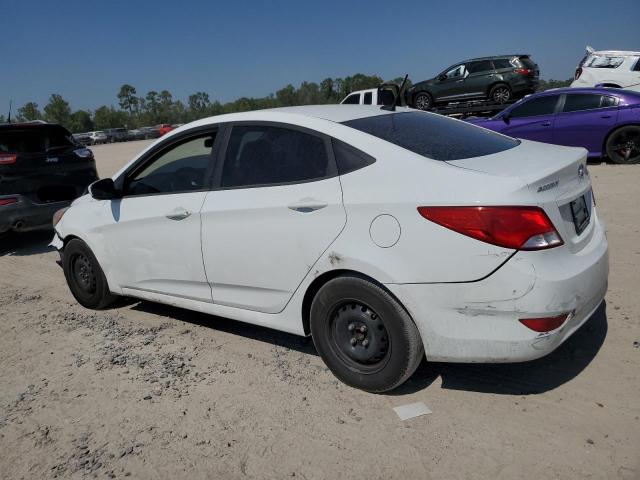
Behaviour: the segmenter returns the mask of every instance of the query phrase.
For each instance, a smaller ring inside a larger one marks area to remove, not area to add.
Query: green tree
[[[68,102],[64,100],[62,96],[58,94],[52,94],[47,105],[44,108],[44,117],[47,122],[60,124],[67,127],[69,126],[71,117],[71,110]]]
[[[78,110],[71,115],[70,125],[69,126],[72,133],[85,132],[92,131],[93,129],[94,123],[91,117],[91,112],[84,110]]]
[[[539,82],[538,91],[543,91],[548,90],[553,88],[557,88],[568,87],[572,83],[573,79],[561,80],[557,80],[551,79],[547,81],[541,79]]]
[[[145,108],[146,118],[148,122],[153,123],[159,123],[158,117],[159,111],[159,99],[157,91],[149,91],[145,98]]]
[[[290,84],[281,89],[276,92],[276,98],[278,106],[293,106],[298,104],[297,100],[297,93],[295,88]]]
[[[212,106],[208,94],[204,92],[196,92],[196,93],[188,97],[188,109],[189,119],[193,120],[205,117],[210,114]]]
[[[18,109],[18,113],[17,118],[21,121],[30,121],[40,119],[42,118],[42,113],[38,109],[37,103],[33,102],[29,102]]]
[[[130,115],[133,113],[133,109],[137,106],[136,88],[128,84],[121,85],[121,87],[119,92],[117,96],[118,98],[120,107],[124,110],[128,111]]]

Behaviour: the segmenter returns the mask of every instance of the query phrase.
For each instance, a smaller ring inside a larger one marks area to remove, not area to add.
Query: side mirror
[[[89,192],[91,196],[95,199],[100,200],[108,200],[118,198],[121,196],[121,192],[119,192],[116,188],[112,178],[105,178],[92,183],[89,187]]]
[[[510,122],[510,117],[509,113],[504,113],[501,118],[505,124],[509,124]]]
[[[441,74],[436,78],[440,81],[444,81],[447,78],[446,75],[442,74]]]

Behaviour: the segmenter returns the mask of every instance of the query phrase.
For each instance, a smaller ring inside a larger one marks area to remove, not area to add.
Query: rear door
[[[553,131],[556,115],[556,111],[558,107],[559,95],[545,95],[526,99],[501,116],[507,118],[506,127],[500,131],[507,135],[517,138],[521,138],[548,143],[553,143]]]
[[[569,93],[564,96],[561,112],[556,117],[553,143],[569,146],[577,146],[587,148],[591,154],[600,154],[606,134],[616,125],[618,113],[618,99],[614,96],[589,93]]]
[[[282,124],[242,122],[228,128],[224,159],[216,167],[216,188],[207,195],[202,210],[202,249],[207,277],[211,285],[214,303],[268,313],[277,313],[283,310],[299,284],[317,260],[339,234],[347,221],[342,201],[342,191],[329,139],[312,131]]]
[[[467,66],[468,74],[464,82],[464,91],[463,93],[465,97],[485,97],[488,93],[488,87],[491,83],[495,75],[492,61],[487,60],[470,62]]]

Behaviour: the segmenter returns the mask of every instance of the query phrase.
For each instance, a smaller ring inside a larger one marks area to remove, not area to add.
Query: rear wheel
[[[607,140],[605,146],[605,150],[608,157],[614,162],[620,164],[635,164],[640,163],[640,127],[636,126],[625,126],[614,131]]]
[[[489,97],[491,101],[501,104],[506,103],[511,100],[512,96],[512,92],[508,85],[504,84],[499,84],[492,87],[489,94]]]
[[[414,98],[414,107],[418,109],[426,111],[430,110],[433,106],[433,100],[430,94],[426,92],[419,92]]]
[[[337,378],[350,386],[372,392],[386,392],[402,384],[414,373],[424,355],[423,347],[417,327],[399,302],[381,287],[363,278],[347,276],[330,280],[316,294],[311,307],[310,325],[314,343],[319,354]]]
[[[101,309],[106,307],[113,303],[117,297],[110,293],[106,278],[97,260],[87,245],[82,241],[78,239],[71,239],[64,249],[63,258],[63,268],[66,280],[70,290],[73,295],[80,304],[87,308],[94,309]]]

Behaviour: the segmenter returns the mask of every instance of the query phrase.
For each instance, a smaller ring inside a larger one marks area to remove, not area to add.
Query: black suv
[[[539,68],[531,59],[529,55],[505,55],[499,56],[478,58],[460,62],[446,69],[434,78],[417,83],[405,92],[405,100],[407,105],[423,110],[430,110],[438,104],[471,100],[485,99],[498,103],[506,103],[534,92],[538,88],[539,78]]]
[[[87,186],[98,179],[93,153],[87,148],[76,143],[69,131],[59,125],[39,122],[0,124],[0,234],[10,230],[23,231],[51,228],[53,214],[86,191]]]

